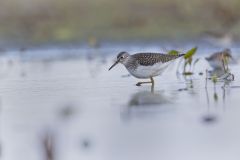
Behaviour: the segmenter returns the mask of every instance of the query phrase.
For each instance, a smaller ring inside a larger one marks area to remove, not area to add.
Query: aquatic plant
[[[197,50],[197,47],[195,47],[191,49],[186,52],[184,56],[184,61],[182,74],[186,76],[191,75],[194,73],[195,66],[197,63],[198,61],[199,63],[199,58],[194,59],[193,57],[195,54]],[[167,53],[173,55],[179,55],[180,53],[184,53],[176,50],[171,50]],[[181,60],[178,65],[178,71],[181,65],[182,61],[182,60]],[[187,69],[188,67],[188,71]]]
[[[172,55],[178,55],[182,52],[175,50],[171,50],[167,52],[169,53],[167,54]]]
[[[195,47],[191,49],[185,53],[184,58],[184,64],[183,71],[183,75],[192,75],[194,72],[194,68],[196,67],[194,67],[199,60],[198,58],[193,61],[193,57],[195,54],[197,50],[197,47]],[[185,70],[187,69],[187,66],[189,66],[189,70]]]

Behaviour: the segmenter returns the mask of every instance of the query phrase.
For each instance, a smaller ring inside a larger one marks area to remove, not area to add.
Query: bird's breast
[[[134,77],[139,78],[143,78],[141,79],[153,77],[160,75],[166,68],[167,66],[168,65],[160,62],[159,63],[155,63],[157,64],[147,66],[139,65],[134,69],[132,68],[127,68],[131,75],[132,74]]]

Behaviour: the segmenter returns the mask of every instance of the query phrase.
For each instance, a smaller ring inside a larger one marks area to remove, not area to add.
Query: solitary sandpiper
[[[129,53],[125,52],[120,52],[117,56],[117,61],[108,69],[110,70],[116,65],[119,63],[123,64],[126,68],[130,74],[137,78],[144,79],[148,79],[149,77],[151,81],[143,82],[139,82],[135,85],[139,86],[142,84],[147,83],[151,83],[153,87],[154,83],[153,77],[160,75],[167,67],[172,61],[184,55],[185,54],[174,55],[158,53],[139,53],[131,55]]]

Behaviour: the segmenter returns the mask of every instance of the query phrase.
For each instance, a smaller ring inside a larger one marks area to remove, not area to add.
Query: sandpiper
[[[230,58],[233,62],[234,60],[231,54],[231,50],[227,48],[228,49],[225,49],[222,51],[214,53],[210,56],[205,58],[209,63],[211,67],[213,67],[215,69],[221,69],[223,70],[226,64],[224,64],[225,59],[226,60],[228,61]]]
[[[143,82],[139,82],[135,85],[139,86],[142,84],[147,83],[151,83],[153,87],[154,83],[153,77],[160,75],[167,67],[174,60],[184,55],[185,54],[173,55],[158,53],[138,53],[131,55],[127,52],[120,52],[117,56],[117,61],[108,69],[110,70],[116,65],[119,63],[123,64],[126,68],[130,74],[137,78],[142,79],[146,79],[150,78],[151,81]]]

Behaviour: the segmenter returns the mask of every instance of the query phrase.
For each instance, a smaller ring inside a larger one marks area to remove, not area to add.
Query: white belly
[[[155,64],[151,66],[138,66],[137,69],[133,70],[128,70],[134,77],[139,78],[145,79],[146,78],[154,77],[159,75],[166,69],[169,64],[170,63],[159,63]]]

